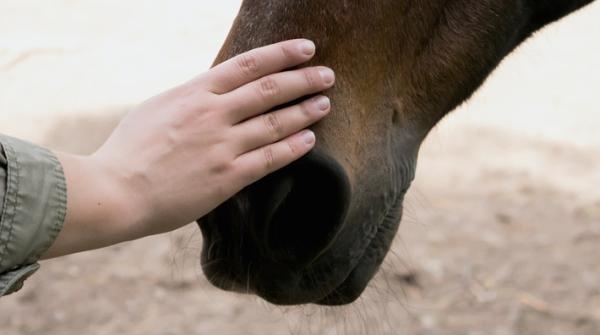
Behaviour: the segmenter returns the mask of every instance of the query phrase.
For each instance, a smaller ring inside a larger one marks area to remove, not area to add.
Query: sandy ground
[[[600,4],[596,4],[539,34],[506,60],[478,94],[435,129],[423,147],[417,178],[406,202],[406,214],[392,252],[372,285],[358,302],[345,308],[278,308],[257,299],[219,291],[208,285],[199,268],[198,259],[202,240],[194,225],[173,233],[42,263],[42,270],[27,282],[24,290],[0,301],[0,334],[428,334],[481,334],[506,335],[555,334],[594,335],[600,332],[600,189],[600,104],[597,98],[600,85]],[[213,6],[200,1],[3,0],[0,4],[0,131],[29,139],[58,149],[84,153],[96,148],[128,107],[207,68],[225,35],[240,1],[224,0]]]

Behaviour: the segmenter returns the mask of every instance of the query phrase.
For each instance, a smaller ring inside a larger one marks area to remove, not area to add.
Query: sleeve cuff
[[[21,287],[24,280],[39,268],[37,262],[41,256],[52,244],[63,226],[66,213],[66,183],[62,167],[54,154],[45,149],[30,143],[6,136],[0,135],[0,143],[4,149],[7,162],[5,200],[2,205],[0,221],[0,296],[16,291]]]
[[[4,273],[0,275],[0,297],[13,293],[21,289],[23,286],[24,281],[40,268],[40,265],[37,263],[32,264],[20,267],[12,271]]]

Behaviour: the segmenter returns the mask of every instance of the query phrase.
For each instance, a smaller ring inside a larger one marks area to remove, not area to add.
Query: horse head
[[[430,130],[443,116],[469,97],[508,53],[540,27],[563,16],[591,1],[516,0],[416,1],[400,0],[362,1],[332,0],[245,0],[215,64],[253,48],[292,38],[308,38],[316,42],[319,51],[313,63],[329,66],[337,72],[336,87],[325,93],[332,99],[331,115],[313,127],[318,139],[317,147],[307,156],[245,189],[199,221],[205,240],[202,257],[203,270],[213,284],[223,289],[256,294],[273,303],[284,304],[314,303],[332,305],[351,303],[360,295],[376,272],[389,249],[401,219],[403,198],[414,177],[419,146]]]

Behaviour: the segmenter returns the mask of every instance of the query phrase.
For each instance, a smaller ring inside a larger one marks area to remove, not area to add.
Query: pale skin
[[[315,134],[305,129],[330,113],[330,103],[327,97],[320,95],[289,107],[272,111],[275,107],[308,95],[314,95],[333,86],[335,79],[334,71],[325,67],[311,67],[290,71],[285,70],[304,63],[313,58],[316,49],[311,41],[301,39],[288,41],[253,50],[219,65],[190,81],[149,99],[128,114],[100,149],[88,156],[57,153],[65,173],[67,184],[67,213],[63,229],[43,258],[50,258],[102,247],[174,230],[203,216],[248,185],[302,157],[315,146]]]

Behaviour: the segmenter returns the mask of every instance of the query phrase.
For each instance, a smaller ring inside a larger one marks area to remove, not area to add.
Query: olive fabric
[[[67,192],[65,179],[62,167],[54,154],[47,150],[34,144],[0,134],[0,191],[0,297],[15,292],[23,286],[23,282],[40,267],[38,261],[41,256],[52,244],[63,226],[66,213]]]

